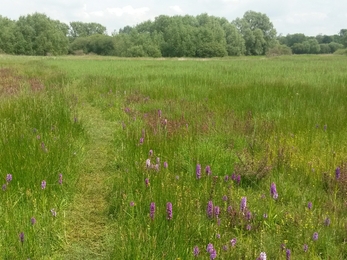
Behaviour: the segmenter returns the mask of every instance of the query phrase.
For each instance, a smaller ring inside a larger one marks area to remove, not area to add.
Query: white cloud
[[[121,8],[107,8],[107,11],[111,14],[115,15],[119,17],[125,15],[142,16],[146,14],[150,9],[147,7],[133,8],[133,7],[129,5]]]
[[[93,16],[100,17],[101,17],[105,14],[104,13],[103,11],[96,11],[88,13]]]
[[[320,12],[305,12],[303,13],[295,13],[288,15],[287,14],[286,20],[288,23],[293,24],[300,24],[311,23],[309,24],[320,22],[325,19],[328,18],[327,14]]]
[[[174,6],[170,6],[170,10],[171,9],[178,13],[183,13],[183,10],[179,7],[181,6],[176,5]]]

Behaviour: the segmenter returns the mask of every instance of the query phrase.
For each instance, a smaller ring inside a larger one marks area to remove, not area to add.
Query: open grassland
[[[198,60],[168,59],[164,60],[126,59],[91,57],[37,58],[2,56],[0,60],[0,173],[3,184],[0,196],[0,259],[160,259],[257,259],[262,251],[271,259],[347,259],[347,89],[346,58],[334,56],[299,56],[268,58],[245,58]]]

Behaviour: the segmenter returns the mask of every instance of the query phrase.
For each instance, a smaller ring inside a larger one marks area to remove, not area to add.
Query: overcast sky
[[[340,29],[347,28],[347,0],[292,0],[288,1],[280,0],[178,0],[174,1],[156,0],[129,0],[125,1],[111,0],[0,0],[0,15],[16,20],[22,15],[31,14],[35,12],[44,13],[53,19],[68,23],[72,21],[92,22],[96,22],[106,26],[109,34],[127,25],[133,26],[144,21],[154,18],[162,14],[171,16],[176,15],[197,15],[203,13],[220,17],[224,17],[230,21],[232,21],[238,17],[241,18],[246,11],[250,10],[258,12],[265,13],[270,19],[278,33],[284,35],[296,33],[303,33],[308,36],[314,36],[320,34],[334,35],[338,33]]]

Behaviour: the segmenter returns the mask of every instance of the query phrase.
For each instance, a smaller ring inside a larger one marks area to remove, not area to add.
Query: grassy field
[[[0,259],[257,259],[264,251],[269,259],[347,259],[347,78],[345,57],[316,55],[267,58],[242,57],[238,58],[201,60],[187,59],[121,59],[92,56],[88,57],[24,57],[0,56],[0,171],[2,190],[0,194]]]

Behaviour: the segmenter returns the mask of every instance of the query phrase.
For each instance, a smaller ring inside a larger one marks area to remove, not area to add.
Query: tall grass
[[[114,167],[114,175],[110,177],[112,188],[107,199],[109,223],[106,246],[108,259],[173,259],[214,258],[214,251],[207,252],[207,244],[212,244],[218,259],[255,259],[264,251],[270,259],[295,259],[347,259],[345,243],[347,237],[346,226],[347,222],[345,194],[347,190],[346,145],[346,115],[347,77],[344,70],[345,61],[344,57],[320,56],[265,58],[247,58],[212,60],[143,60],[95,58],[63,58],[42,60],[45,65],[66,71],[66,77],[59,84],[76,84],[81,93],[82,102],[89,102],[94,108],[102,111],[105,120],[117,121],[119,127],[114,130],[114,161],[109,163]],[[49,155],[55,141],[45,141],[49,153],[44,153],[38,147],[36,152],[44,158]],[[40,180],[49,177],[47,172],[34,182],[40,194],[49,190],[41,190]],[[53,183],[60,167],[47,167],[53,175],[48,183]],[[278,197],[269,191],[272,184],[276,185]],[[13,245],[24,246],[17,237],[13,237]],[[247,198],[247,208],[241,208],[241,198]],[[172,204],[172,219],[167,208],[168,202]],[[193,248],[199,248],[200,253],[194,257]],[[41,136],[53,136],[49,129]],[[36,133],[30,142],[37,145]],[[339,166],[341,174],[336,178],[335,171]],[[205,172],[206,166],[210,166],[211,174]],[[196,173],[199,164],[202,172]],[[71,128],[75,126],[70,117]],[[31,126],[41,130],[47,128]]]
[[[82,143],[83,127],[73,119],[78,114],[72,109],[73,105],[61,89],[62,75],[49,69],[45,70],[40,69],[32,62],[30,67],[19,65],[3,64],[6,68],[0,68],[2,75],[1,84],[2,94],[0,98],[0,151],[0,172],[2,189],[0,195],[0,259],[19,259],[28,258],[37,259],[51,254],[53,250],[61,249],[64,244],[64,229],[66,204],[76,181],[76,168],[80,160],[80,150]],[[11,88],[15,88],[15,92],[7,92]]]

